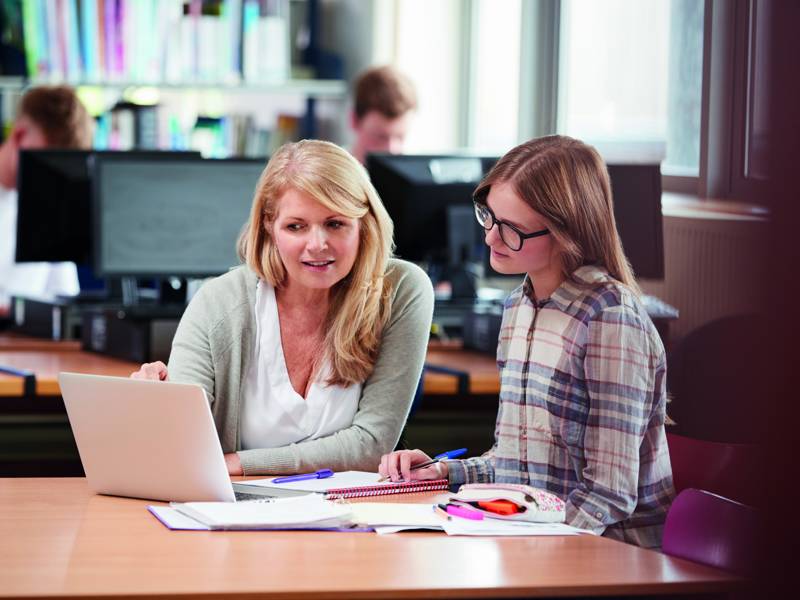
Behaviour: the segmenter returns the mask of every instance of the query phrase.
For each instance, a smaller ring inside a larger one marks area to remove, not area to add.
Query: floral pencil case
[[[522,484],[465,484],[460,487],[458,492],[450,498],[452,503],[465,505],[482,512],[484,516],[499,519],[547,523],[563,522],[565,518],[565,503],[557,496],[546,491]]]

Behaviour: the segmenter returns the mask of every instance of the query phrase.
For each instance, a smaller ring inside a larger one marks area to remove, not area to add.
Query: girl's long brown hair
[[[492,184],[504,182],[511,184],[517,194],[544,218],[559,248],[565,277],[569,278],[578,267],[585,265],[596,265],[604,268],[613,277],[639,294],[639,288],[624,252],[616,227],[610,181],[605,163],[594,148],[578,140],[566,136],[552,135],[528,141],[512,149],[500,159],[480,183],[474,194],[476,201],[485,202]]]

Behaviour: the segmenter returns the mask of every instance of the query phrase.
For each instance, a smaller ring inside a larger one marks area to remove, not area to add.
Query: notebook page
[[[249,502],[205,502],[177,503],[170,505],[182,513],[213,529],[262,528],[286,528],[306,526],[315,527],[336,527],[350,522],[351,511],[348,506],[327,501],[317,494],[299,497]]]
[[[238,482],[242,484],[263,487],[273,487],[287,490],[324,493],[331,489],[384,485],[392,485],[392,481],[378,482],[381,476],[377,473],[354,471],[335,472],[332,477],[321,479],[314,479],[276,484],[270,479],[263,479]]]
[[[445,520],[441,516],[434,512],[432,504],[388,503],[380,503],[360,502],[351,504],[353,519],[357,523],[372,526],[392,526],[441,528]]]

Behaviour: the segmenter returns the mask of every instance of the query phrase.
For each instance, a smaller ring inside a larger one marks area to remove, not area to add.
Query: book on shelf
[[[288,0],[277,0],[268,3],[257,0],[193,0],[187,3],[180,0],[22,0],[22,16],[27,70],[29,78],[72,82],[195,83],[235,83],[244,80],[250,83],[268,83],[281,82],[289,79]]]

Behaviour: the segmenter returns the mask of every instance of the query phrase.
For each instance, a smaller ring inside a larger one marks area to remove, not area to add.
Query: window
[[[663,171],[697,176],[699,165],[703,32],[703,3],[695,0],[561,0],[561,14],[558,123],[558,131],[596,144],[609,156],[630,159],[664,159]]]
[[[698,194],[702,197],[745,199],[759,190],[766,173],[767,115],[770,41],[766,31],[773,5],[767,0],[441,0],[383,0],[387,7],[385,23],[392,33],[391,53],[386,58],[410,74],[419,86],[420,110],[407,147],[409,152],[451,152],[465,149],[484,154],[499,154],[525,139],[557,132],[575,136],[597,145],[608,159],[661,160],[664,189]]]
[[[518,123],[520,84],[520,31],[521,0],[507,0],[500,2],[493,0],[481,0],[477,3],[473,21],[475,28],[473,37],[474,67],[471,86],[474,102],[470,117],[470,132],[467,142],[470,147],[480,153],[502,155],[518,143],[519,128]]]
[[[457,0],[402,0],[396,3],[392,16],[395,24],[395,45],[391,62],[413,79],[419,95],[419,109],[407,138],[405,152],[416,153],[448,151],[461,145],[459,130],[459,113],[453,108],[459,106],[463,99],[460,83],[460,46],[461,36],[460,25],[461,3]]]

